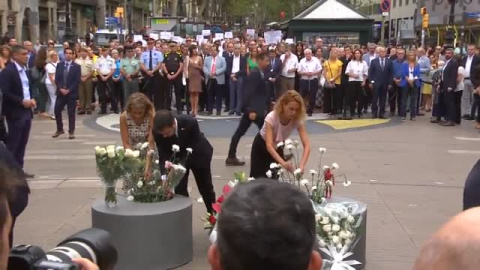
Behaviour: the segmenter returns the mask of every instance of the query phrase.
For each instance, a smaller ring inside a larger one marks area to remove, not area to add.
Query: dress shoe
[[[52,138],[56,138],[65,133],[64,131],[57,131],[53,136],[52,134]]]
[[[211,112],[207,112],[207,116],[210,116],[214,113]]]
[[[237,112],[236,114],[237,116],[241,116],[243,114],[241,112]]]
[[[78,115],[85,115],[85,111],[83,110],[82,110],[78,112]]]
[[[413,117],[409,119],[412,121],[416,121],[416,119],[417,118]]]
[[[450,121],[445,121],[447,122],[444,122],[440,125],[445,126],[455,126],[455,123],[454,123]]]
[[[230,111],[229,114],[230,115],[234,115],[236,113],[234,111]]]
[[[469,116],[462,119],[469,121],[471,121],[475,119],[470,116]]]
[[[224,110],[224,112],[229,112],[230,110],[227,106]]]
[[[69,138],[70,140],[75,139],[75,136],[73,132],[71,133],[69,133]]]
[[[436,124],[440,123],[440,119],[436,118],[435,119],[431,119],[430,122]]]
[[[216,114],[216,116],[221,116],[221,111],[217,111]]]
[[[467,114],[466,114],[462,116],[463,119],[467,119],[472,117],[471,116]]]
[[[245,162],[238,160],[238,158],[234,157],[236,158],[227,158],[225,162],[226,166],[244,166],[245,164]]]

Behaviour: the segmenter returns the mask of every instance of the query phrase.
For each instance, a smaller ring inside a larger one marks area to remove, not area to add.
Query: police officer
[[[113,81],[112,77],[116,67],[114,59],[110,57],[109,52],[109,46],[105,46],[102,50],[102,54],[97,60],[95,64],[95,68],[98,74],[98,81],[97,88],[101,110],[100,114],[107,114],[107,105],[109,98],[111,103],[111,108],[114,113],[118,113],[118,102],[116,98],[115,94],[113,90]]]
[[[177,48],[177,44],[172,42],[169,47],[169,53],[166,54],[164,62],[164,71],[168,80],[167,88],[168,94],[172,86],[173,86],[175,90],[176,104],[177,113],[181,114],[183,110],[183,103],[185,95],[183,92],[182,76],[183,66],[183,58],[181,54]],[[171,95],[169,95],[168,98],[167,105],[171,104]]]
[[[134,58],[134,50],[132,46],[125,46],[126,53],[126,57],[122,60],[121,65],[121,72],[125,78],[124,83],[124,91],[125,105],[129,97],[132,94],[139,91],[139,82],[138,77],[140,69],[140,61]]]
[[[159,90],[161,84],[160,79],[162,75],[161,72],[163,64],[164,57],[162,53],[154,49],[155,43],[154,39],[149,39],[147,43],[148,49],[142,53],[141,60],[141,69],[143,74],[144,80],[144,87],[143,91],[154,103],[156,110],[163,108],[165,101],[162,97],[162,95]]]

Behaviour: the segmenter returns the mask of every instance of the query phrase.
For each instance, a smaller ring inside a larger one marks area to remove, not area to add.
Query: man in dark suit
[[[270,97],[275,98],[275,97],[279,98],[279,97],[276,93],[279,84],[279,80],[282,70],[283,65],[282,61],[278,58],[277,57],[276,51],[276,47],[273,46],[269,48],[269,66],[267,67],[267,71],[268,85],[270,93]]]
[[[24,162],[24,157],[31,127],[33,114],[32,111],[36,106],[36,101],[34,100],[30,76],[26,68],[28,57],[28,52],[23,46],[17,45],[12,47],[12,57],[13,61],[0,73],[0,82],[3,92],[3,113],[7,122],[8,130],[8,134],[5,143],[19,165],[23,168]],[[28,175],[30,178],[34,175]]]
[[[158,150],[159,156],[159,163],[163,164],[173,156],[172,147],[174,144],[180,146],[180,152],[176,154],[181,163],[185,165],[187,172],[175,189],[175,193],[189,197],[187,189],[188,185],[189,169],[193,172],[199,191],[202,196],[208,212],[213,213],[212,205],[215,201],[215,194],[212,182],[211,168],[211,164],[213,153],[213,148],[200,130],[197,120],[189,115],[178,115],[174,117],[170,111],[164,110],[159,110],[155,116],[153,126],[153,133]],[[187,160],[187,148],[191,148],[193,152]]]
[[[81,77],[81,67],[73,61],[73,49],[67,48],[64,53],[65,55],[65,61],[60,62],[57,66],[55,77],[55,80],[57,88],[57,97],[54,110],[56,120],[57,130],[52,137],[56,138],[65,133],[64,132],[62,118],[62,112],[66,105],[69,119],[69,139],[74,139],[76,102],[78,95],[78,89]]]
[[[230,81],[231,73],[230,73],[233,61],[234,53],[234,43],[232,42],[228,42],[226,46],[226,50],[222,52],[222,57],[224,57],[226,61],[227,65],[227,70],[225,74],[225,79],[226,83],[225,87],[226,93],[224,97],[225,101],[225,112],[231,112],[234,108],[230,107],[232,98],[230,94],[230,86],[228,82]]]
[[[255,123],[260,130],[263,127],[264,119],[270,106],[271,98],[266,84],[267,76],[265,74],[269,64],[269,56],[265,53],[260,53],[257,57],[258,68],[253,69],[248,77],[246,78],[244,90],[245,95],[243,101],[244,113],[236,130],[231,140],[228,156],[226,160],[226,166],[242,166],[246,163],[237,159],[236,152],[238,144],[241,138],[248,130],[252,123]]]
[[[458,63],[453,58],[454,50],[450,48],[446,50],[445,55],[446,62],[443,68],[443,73],[441,82],[440,87],[442,91],[445,111],[446,113],[445,121],[440,123],[443,126],[455,126],[455,122],[457,121],[456,111],[455,96],[455,92],[457,85],[458,67]]]
[[[243,94],[244,90],[244,79],[246,75],[247,62],[247,58],[241,55],[241,48],[240,44],[236,44],[234,48],[234,54],[230,62],[230,66],[227,61],[227,73],[230,75],[226,78],[228,83],[225,83],[229,86],[230,98],[230,104],[229,106],[230,110],[229,115],[237,114],[237,116],[240,116],[242,111]]]
[[[33,46],[32,42],[28,41],[26,41],[25,40],[24,45],[28,52],[28,56],[27,67],[28,69],[32,69],[34,66],[36,56],[36,52]]]
[[[387,94],[388,90],[392,87],[391,83],[393,78],[392,77],[392,64],[391,60],[386,57],[386,52],[385,48],[381,47],[378,50],[379,56],[371,61],[369,68],[368,77],[370,81],[370,87],[373,88],[372,112],[373,118],[378,118],[385,119],[385,110]]]
[[[462,65],[465,69],[467,74],[464,79],[464,90],[462,94],[461,108],[462,110],[462,118],[469,120],[473,120],[474,118],[471,114],[472,109],[473,97],[473,93],[475,89],[472,80],[473,75],[475,67],[480,66],[480,58],[477,54],[476,49],[476,45],[470,44],[467,48],[467,55],[463,58]]]

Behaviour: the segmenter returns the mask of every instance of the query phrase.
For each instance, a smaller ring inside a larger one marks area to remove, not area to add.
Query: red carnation
[[[217,200],[217,203],[222,204],[223,203],[225,198],[224,197],[222,194]]]
[[[214,215],[210,215],[209,220],[210,224],[215,225],[217,220],[216,219]]]
[[[212,204],[212,206],[213,210],[217,213],[220,213],[221,209],[221,204],[217,203],[216,203]]]

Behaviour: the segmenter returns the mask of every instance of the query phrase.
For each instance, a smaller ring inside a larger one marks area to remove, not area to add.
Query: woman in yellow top
[[[324,62],[323,67],[323,74],[325,78],[324,93],[324,105],[323,112],[328,113],[333,116],[342,111],[343,105],[343,95],[341,86],[340,88],[341,80],[342,67],[343,63],[338,59],[338,52],[337,48],[331,48],[330,56],[328,60]]]

